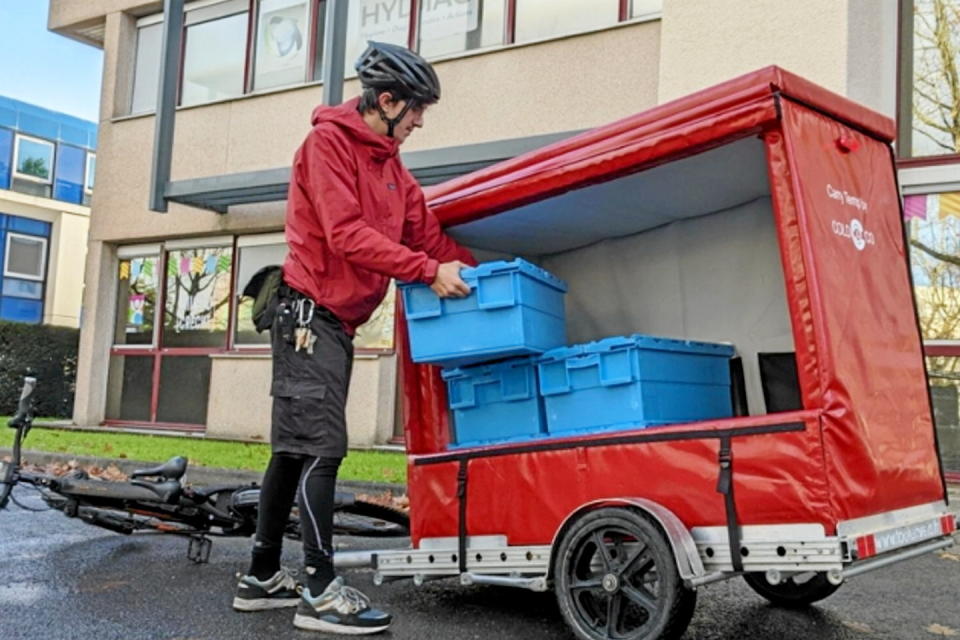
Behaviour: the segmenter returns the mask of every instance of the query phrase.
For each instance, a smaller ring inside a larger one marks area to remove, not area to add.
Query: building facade
[[[957,190],[957,135],[910,118],[921,62],[932,84],[949,77],[914,33],[942,8],[960,11],[960,0],[820,0],[773,3],[763,0],[446,0],[352,0],[347,4],[345,97],[359,93],[349,67],[368,39],[407,44],[434,62],[443,84],[443,101],[428,112],[427,124],[404,145],[405,160],[425,183],[449,174],[451,165],[466,170],[625,116],[774,63],[892,117],[899,116],[901,129],[920,132],[899,144],[903,186],[914,208],[928,213],[911,219],[911,233],[937,247],[956,220],[949,213],[950,192]],[[235,299],[237,288],[260,266],[282,260],[283,201],[262,194],[242,204],[216,203],[205,209],[171,200],[167,214],[149,210],[152,147],[164,18],[161,3],[136,0],[51,1],[50,29],[103,47],[105,56],[100,129],[101,183],[90,235],[75,421],[84,424],[113,424],[200,431],[226,437],[266,438],[269,421],[269,355],[263,338],[249,330],[249,309]],[[325,0],[197,0],[186,3],[178,70],[176,125],[171,152],[173,186],[225,176],[258,176],[288,168],[293,152],[308,130],[310,110],[322,100]],[[388,300],[357,341],[357,363],[348,411],[353,444],[362,446],[387,440],[398,430],[392,300]],[[953,469],[960,470],[954,369],[960,357],[960,330],[922,304],[945,455]],[[956,266],[932,251],[915,260],[915,270],[932,269],[937,274],[917,281],[929,301],[955,294]]]
[[[97,124],[0,96],[0,261],[4,267],[0,275],[0,320],[79,327],[83,284],[83,274],[96,160]]]

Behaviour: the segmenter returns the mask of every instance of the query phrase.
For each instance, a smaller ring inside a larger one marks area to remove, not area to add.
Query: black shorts
[[[281,295],[277,314],[271,327],[273,362],[271,395],[273,396],[271,442],[273,452],[306,455],[313,457],[343,458],[347,451],[347,435],[345,414],[347,395],[353,363],[353,344],[340,322],[331,312],[317,305],[310,327],[317,337],[311,355],[302,349],[297,352],[288,338],[291,334],[289,325],[285,327],[284,305],[293,306],[295,298]]]

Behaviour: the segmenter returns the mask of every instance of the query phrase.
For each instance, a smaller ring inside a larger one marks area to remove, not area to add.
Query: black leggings
[[[251,573],[273,575],[279,568],[283,537],[295,495],[298,498],[305,565],[319,576],[331,581],[334,577],[332,535],[336,478],[341,459],[280,453],[273,453],[263,479]]]

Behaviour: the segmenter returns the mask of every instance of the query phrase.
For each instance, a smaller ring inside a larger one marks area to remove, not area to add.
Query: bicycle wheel
[[[404,537],[409,536],[409,518],[407,514],[399,510],[379,504],[359,500],[349,504],[340,506],[334,513],[334,534],[371,537]]]

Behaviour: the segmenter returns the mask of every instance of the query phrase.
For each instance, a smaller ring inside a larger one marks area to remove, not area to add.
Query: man
[[[285,232],[289,248],[271,330],[273,354],[272,456],[264,477],[251,567],[239,581],[234,608],[251,611],[298,605],[293,624],[304,629],[350,634],[373,633],[387,629],[391,615],[372,608],[367,597],[334,575],[331,542],[336,473],[347,450],[345,407],[352,362],[352,335],[384,298],[390,278],[426,282],[441,297],[466,296],[470,288],[459,278],[460,267],[476,263],[471,254],[445,235],[426,206],[420,187],[398,158],[398,147],[422,123],[425,109],[440,99],[440,84],[431,66],[417,54],[396,45],[372,42],[355,65],[363,89],[362,96],[337,107],[319,106],[312,115],[313,128],[295,155],[288,197]],[[306,574],[301,597],[295,580],[279,565],[283,535],[295,494],[299,503]]]

